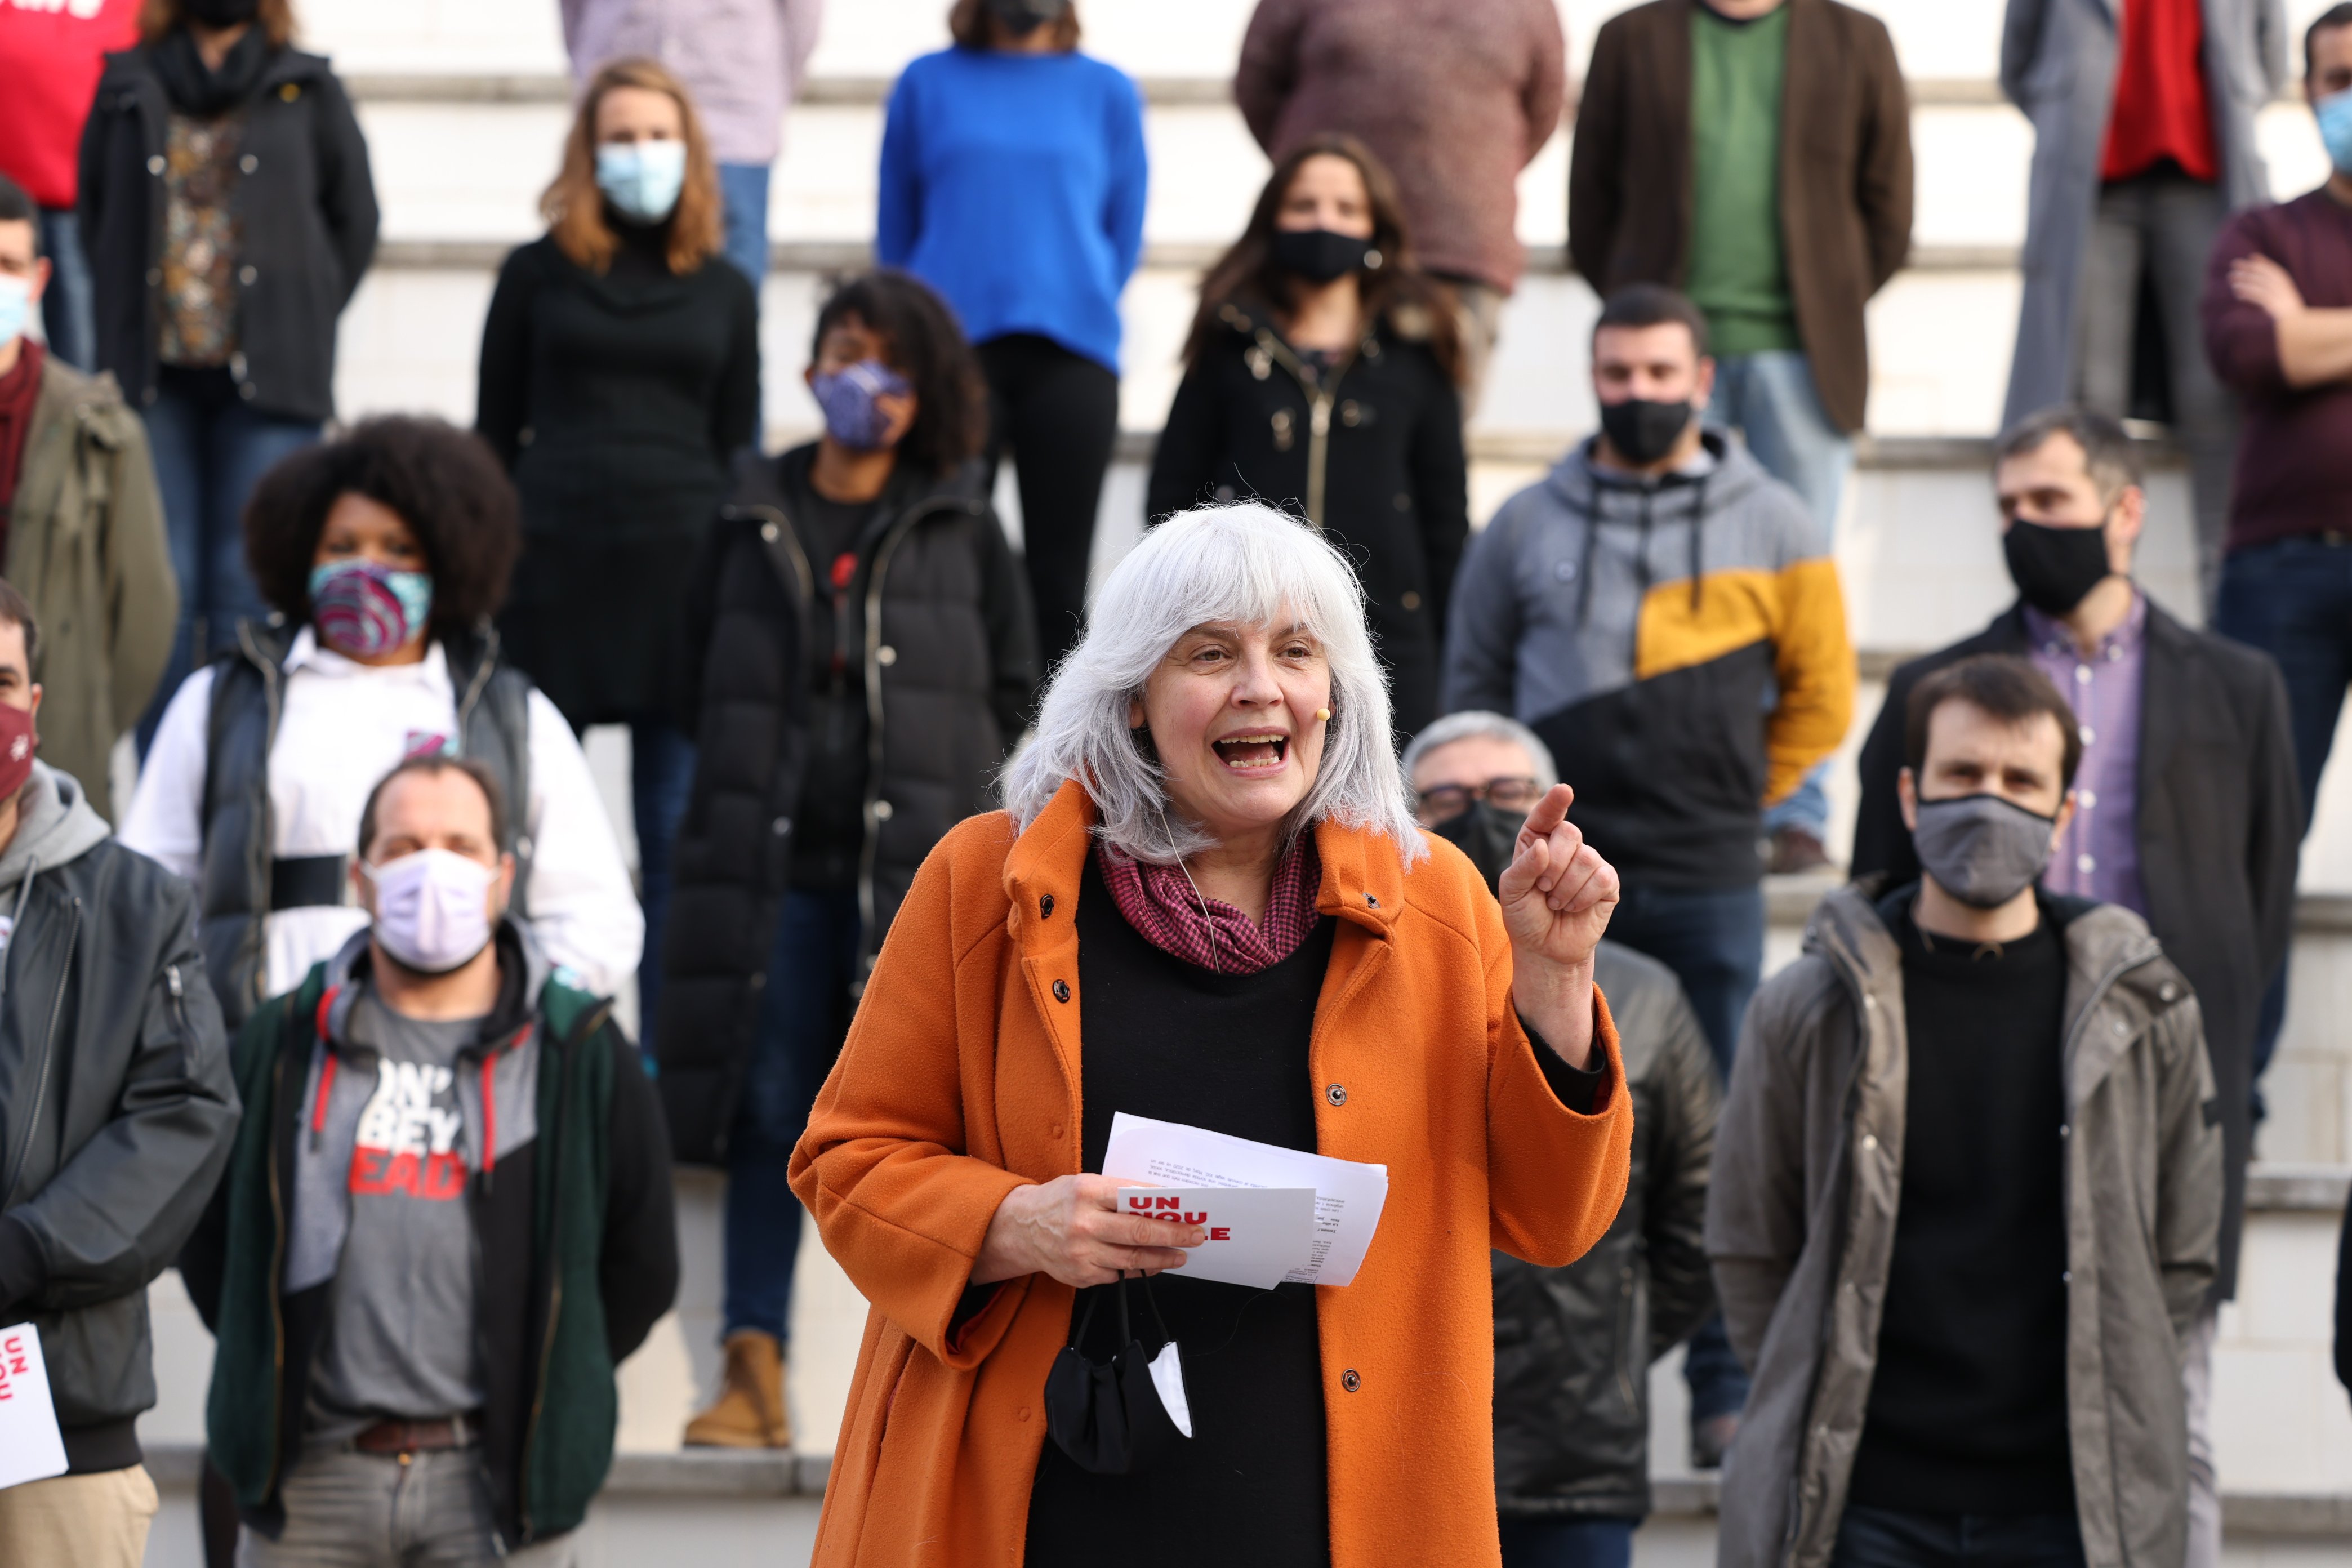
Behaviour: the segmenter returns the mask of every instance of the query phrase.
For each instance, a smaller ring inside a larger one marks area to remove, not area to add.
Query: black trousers
[[[977,352],[989,388],[992,418],[987,456],[992,487],[998,464],[1009,451],[1016,464],[1026,568],[1037,622],[1041,679],[1076,641],[1083,617],[1091,550],[1102,487],[1118,432],[1118,381],[1115,372],[1041,335],[1008,334],[979,344]]]

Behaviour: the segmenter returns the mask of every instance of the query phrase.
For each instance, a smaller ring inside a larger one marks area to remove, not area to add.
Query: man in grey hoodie
[[[1762,987],[1750,1012],[1717,1137],[1706,1239],[1732,1342],[1755,1375],[1743,1428],[1726,1467],[1718,1552],[1722,1568],[1929,1568],[1965,1560],[1979,1568],[2158,1568],[2182,1563],[2188,1538],[2188,1448],[2180,1344],[2214,1277],[2222,1204],[2222,1133],[2197,997],[2138,916],[2121,907],[2044,893],[2035,881],[2072,816],[2080,744],[2074,715],[2046,677],[2022,658],[1986,654],[1948,666],[1920,679],[1907,700],[1901,804],[1923,871],[1892,890],[1874,879],[1832,894],[1811,921],[1801,957]]]
[[[222,1023],[195,942],[191,893],[185,883],[114,841],[75,780],[35,760],[38,627],[23,595],[0,581],[0,1327],[29,1321],[38,1334],[68,1468],[63,1475],[0,1489],[0,1563],[138,1568],[158,1499],[142,1462],[134,1420],[157,1399],[145,1292],[189,1236],[227,1158],[239,1113]]]

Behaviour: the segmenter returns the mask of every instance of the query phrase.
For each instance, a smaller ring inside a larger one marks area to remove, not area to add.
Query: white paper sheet
[[[1155,1185],[1121,1188],[1116,1198],[1121,1212],[1207,1227],[1210,1239],[1188,1251],[1180,1275],[1264,1289],[1284,1283],[1311,1253],[1316,1233],[1316,1191],[1311,1187],[1175,1187]]]
[[[1115,1114],[1102,1174],[1172,1188],[1244,1188],[1312,1187],[1316,1194],[1314,1226],[1307,1255],[1284,1277],[1288,1281],[1339,1287],[1351,1282],[1365,1258],[1385,1203],[1389,1179],[1385,1165],[1345,1161],[1119,1112]]]
[[[66,1473],[68,1463],[55,1414],[37,1327],[28,1322],[0,1330],[0,1489]]]

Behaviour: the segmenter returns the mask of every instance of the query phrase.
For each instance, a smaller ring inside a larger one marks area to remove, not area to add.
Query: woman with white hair
[[[1489,1247],[1564,1264],[1609,1228],[1625,1185],[1631,1120],[1613,1027],[1591,979],[1593,952],[1617,897],[1617,876],[1566,822],[1567,787],[1538,803],[1495,900],[1460,853],[1423,836],[1390,748],[1390,708],[1354,574],[1331,544],[1268,507],[1186,512],[1158,528],[1109,576],[1080,643],[1052,678],[1033,742],[1007,772],[1004,811],[965,821],[929,858],[889,931],[845,1047],[792,1162],[792,1184],[872,1310],[833,1470],[815,1564],[1133,1563],[1247,1565],[1496,1563]],[[1202,1228],[1119,1215],[1101,1165],[1117,1112],[1387,1167],[1387,1206],[1351,1285],[1252,1290],[1182,1275]],[[1119,1451],[1116,1415],[1160,1431],[1172,1395],[1141,1369],[1173,1340],[1190,1434]],[[1117,1345],[1086,1329],[1127,1317],[1128,1274],[1162,1271]]]

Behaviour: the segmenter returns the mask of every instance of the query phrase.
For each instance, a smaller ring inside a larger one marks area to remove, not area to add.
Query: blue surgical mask
[[[28,279],[9,275],[0,275],[0,343],[11,342],[24,333],[29,321],[31,302],[31,284]]]
[[[2352,89],[2346,89],[2318,100],[2313,105],[2320,134],[2334,167],[2339,173],[2352,174]]]
[[[824,416],[827,431],[841,447],[858,451],[878,450],[886,446],[889,419],[878,407],[877,399],[882,396],[903,397],[911,390],[908,381],[877,360],[866,360],[814,378],[810,387]]]
[[[596,179],[601,192],[622,215],[642,223],[657,223],[668,217],[678,201],[686,175],[686,145],[677,140],[605,143],[596,148]]]

